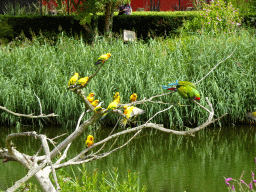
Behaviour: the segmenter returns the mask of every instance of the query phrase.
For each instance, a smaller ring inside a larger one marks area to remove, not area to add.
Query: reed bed
[[[139,41],[135,43],[124,44],[121,38],[106,39],[98,36],[93,46],[85,44],[82,39],[68,38],[62,35],[55,42],[47,39],[37,39],[14,42],[0,48],[0,63],[1,67],[0,80],[0,105],[18,113],[33,114],[40,114],[38,102],[34,92],[41,99],[43,114],[56,113],[59,117],[43,120],[36,120],[20,119],[2,111],[0,121],[9,125],[30,123],[37,124],[42,121],[48,125],[55,124],[70,126],[74,126],[83,110],[84,105],[78,97],[71,91],[67,91],[67,84],[69,79],[76,71],[82,76],[92,75],[97,68],[93,64],[101,54],[109,52],[113,55],[105,64],[98,74],[83,91],[87,93],[96,92],[95,98],[105,102],[102,107],[106,107],[112,100],[115,92],[120,91],[122,103],[127,103],[131,94],[136,92],[139,99],[168,92],[161,87],[177,80],[176,79],[196,82],[206,75],[216,64],[230,55],[233,50],[237,48],[232,57],[228,59],[217,67],[210,75],[197,85],[199,91],[201,95],[201,104],[207,107],[206,96],[213,104],[217,118],[224,113],[229,114],[218,123],[227,124],[233,124],[243,122],[248,122],[245,116],[246,112],[256,110],[255,88],[256,80],[256,45],[255,31],[242,30],[232,34],[224,34],[217,36],[213,34],[191,35],[165,39],[157,38],[146,43]],[[151,122],[163,123],[167,126],[194,126],[200,124],[206,120],[208,116],[206,112],[192,102],[181,98],[178,93],[155,99],[170,103],[179,103],[189,106],[175,106],[168,111],[157,115]],[[160,110],[166,109],[169,105],[151,103],[147,103],[138,107],[145,109],[147,113],[138,119],[143,122]],[[114,124],[117,119],[117,115],[110,115],[102,121],[107,124]]]

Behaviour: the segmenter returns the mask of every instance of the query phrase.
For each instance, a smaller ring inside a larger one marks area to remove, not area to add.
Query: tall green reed
[[[216,64],[226,57],[237,47],[233,56],[220,65],[203,81],[198,85],[198,89],[201,94],[201,104],[206,105],[205,97],[209,97],[214,106],[216,117],[224,113],[230,114],[220,122],[229,124],[246,121],[245,116],[246,111],[256,110],[255,91],[255,62],[256,58],[255,33],[242,30],[231,35],[223,33],[219,36],[208,34],[184,36],[168,39],[151,40],[148,44],[139,41],[132,44],[124,44],[120,38],[106,39],[98,37],[92,47],[83,43],[82,39],[67,38],[62,35],[54,42],[55,46],[49,44],[49,40],[40,41],[36,38],[31,42],[27,40],[19,42],[19,46],[12,44],[1,47],[0,54],[1,73],[0,78],[0,105],[19,113],[33,114],[39,114],[39,105],[34,93],[41,99],[43,113],[56,113],[60,117],[43,120],[49,125],[55,123],[68,126],[75,126],[76,122],[83,110],[84,105],[80,99],[71,91],[66,90],[69,79],[75,72],[79,72],[81,77],[91,75],[98,69],[93,64],[101,54],[109,52],[113,55],[105,64],[98,74],[85,89],[86,94],[96,92],[95,98],[105,102],[102,107],[106,107],[112,100],[115,92],[119,91],[121,95],[121,103],[128,103],[130,94],[137,92],[138,100],[167,92],[161,86],[176,81],[176,79],[196,82],[209,72]],[[192,102],[181,98],[178,93],[156,99],[171,103],[180,103],[190,106],[176,106],[168,111],[157,115],[151,122],[163,123],[167,126],[190,126],[200,124],[206,120],[208,114]],[[147,103],[138,107],[145,109],[147,113],[138,119],[144,121],[160,110],[167,108],[168,105],[161,104]],[[31,120],[17,118],[5,112],[1,112],[1,122],[12,125],[18,122],[22,124],[31,122]],[[111,115],[102,122],[113,125],[119,117],[116,115]],[[32,123],[38,123],[38,119],[33,121]],[[86,114],[85,119],[90,115]]]

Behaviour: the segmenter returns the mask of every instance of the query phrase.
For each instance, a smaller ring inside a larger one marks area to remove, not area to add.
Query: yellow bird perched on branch
[[[118,105],[120,101],[120,97],[119,92],[116,92],[114,96],[114,100],[108,105],[107,112],[103,114],[103,115],[101,119],[101,120],[106,117],[107,114],[117,108]]]
[[[97,61],[96,63],[95,61],[95,65],[101,64],[102,62],[102,64],[106,61],[111,57],[111,54],[109,53],[105,54],[104,54],[99,57]]]
[[[130,97],[131,102],[133,102],[137,100],[137,94],[135,93],[133,93]]]
[[[70,86],[72,86],[77,82],[79,75],[79,73],[75,72],[75,74],[73,75],[69,81],[68,86],[69,86],[68,88],[69,90]]]
[[[100,106],[96,107],[95,107],[94,111],[98,113],[100,113],[102,111],[102,107]]]
[[[76,86],[78,88],[82,88],[87,82],[89,78],[90,77],[83,77],[85,78],[81,78],[77,81]]]
[[[94,106],[92,107],[96,107],[98,105],[99,101],[100,100],[94,100],[91,104]]]
[[[87,148],[94,144],[94,137],[92,135],[88,135],[87,137],[86,144]]]
[[[120,96],[119,92],[116,92],[114,96],[114,100],[118,100],[120,103]]]
[[[132,117],[136,117],[135,118],[139,115],[145,113],[145,110],[143,110],[133,106],[128,107],[126,104],[123,108],[125,109],[123,114],[127,117],[125,118],[121,121],[121,125],[124,127],[125,127],[127,123],[127,119],[131,119]]]
[[[87,100],[91,103],[94,101],[94,97],[95,93],[91,93],[87,96]]]

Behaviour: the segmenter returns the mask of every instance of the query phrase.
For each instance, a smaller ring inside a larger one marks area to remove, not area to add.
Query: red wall
[[[186,10],[188,6],[189,7],[193,7],[191,1],[192,0],[132,0],[131,3],[131,5],[133,9],[133,11],[136,11],[138,7],[139,8],[144,8],[144,11],[148,11],[150,10],[150,6],[151,2],[155,2],[155,4],[159,4],[160,6],[160,11],[169,11],[182,10]],[[180,4],[180,8],[179,10],[179,6]]]

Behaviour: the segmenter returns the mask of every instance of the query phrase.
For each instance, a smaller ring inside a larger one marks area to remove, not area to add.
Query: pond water
[[[127,146],[107,157],[103,159],[87,163],[85,166],[90,173],[95,170],[108,172],[113,167],[118,168],[119,178],[121,179],[127,176],[127,170],[138,173],[140,186],[145,185],[148,191],[153,192],[160,191],[164,192],[171,191],[187,191],[191,192],[206,191],[228,191],[225,182],[224,177],[230,177],[239,179],[244,170],[243,178],[248,184],[251,180],[251,172],[256,171],[255,154],[255,138],[256,125],[252,126],[245,126],[214,128],[212,127],[195,134],[195,137],[187,136],[187,137],[172,135],[153,130],[144,130]],[[26,174],[26,170],[16,162],[10,162],[6,163],[0,163],[0,190],[6,190],[13,183]],[[78,141],[72,143],[70,150],[68,155],[73,157],[84,145],[85,139],[88,134],[93,134],[95,137],[95,141],[106,137],[111,130],[109,129],[99,129],[93,132],[88,130],[79,137]],[[41,143],[37,140],[25,138],[13,140],[18,150],[25,152],[31,155],[37,151]],[[72,132],[69,130],[63,130],[59,128],[44,128],[36,130],[37,132],[44,133],[51,138],[66,132]],[[0,135],[0,147],[3,146],[6,135],[12,132],[15,132],[15,128],[2,128]],[[70,167],[64,169],[71,174],[71,178],[74,174],[78,177],[82,175],[74,165],[71,171]],[[116,146],[125,142],[132,135],[127,135],[116,140]],[[104,148],[105,149],[112,145],[113,141]],[[28,129],[21,131],[32,131]],[[29,149],[33,146],[34,150]]]

